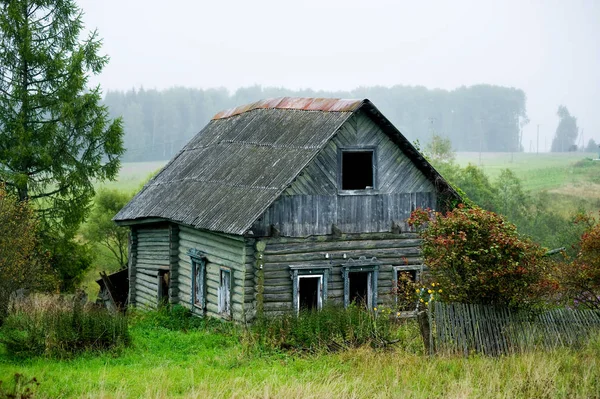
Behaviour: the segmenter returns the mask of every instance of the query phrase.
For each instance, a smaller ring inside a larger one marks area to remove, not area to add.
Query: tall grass
[[[284,313],[275,317],[260,318],[253,324],[247,332],[249,339],[263,349],[277,349],[314,352],[333,351],[369,345],[373,347],[383,347],[393,344],[398,344],[415,348],[422,348],[422,343],[418,337],[417,327],[414,321],[399,321],[392,317],[389,313],[368,311],[358,306],[352,305],[347,308],[333,305],[326,305],[321,311],[302,311],[298,314],[292,313]]]
[[[128,323],[125,315],[109,313],[105,308],[82,302],[80,298],[54,295],[33,295],[12,303],[9,312],[9,316],[5,319],[0,335],[0,342],[4,344],[8,355],[16,357],[28,357],[44,355],[52,357],[67,357],[80,352],[90,350],[104,350],[128,344],[129,340]]]

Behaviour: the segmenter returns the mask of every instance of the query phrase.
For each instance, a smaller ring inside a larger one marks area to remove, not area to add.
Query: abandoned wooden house
[[[116,224],[130,226],[129,303],[135,306],[154,307],[163,301],[184,305],[197,314],[248,322],[257,315],[304,308],[318,309],[327,301],[347,305],[358,300],[370,308],[389,299],[399,272],[408,271],[415,279],[422,268],[418,238],[405,222],[415,207],[438,209],[460,197],[413,146],[378,110],[369,100],[348,100],[305,98],[280,98],[264,100],[219,113],[115,216]]]

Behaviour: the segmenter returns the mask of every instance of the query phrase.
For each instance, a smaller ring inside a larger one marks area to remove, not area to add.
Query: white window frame
[[[298,314],[300,310],[300,286],[301,288],[300,281],[302,279],[307,279],[311,278],[319,280],[318,285],[317,310],[321,310],[323,305],[323,286],[324,274],[315,274],[311,275],[299,275],[296,277],[297,281],[296,281],[298,289],[297,294],[295,298],[295,309]]]
[[[301,278],[319,278],[318,310],[322,309],[323,306],[327,299],[328,291],[328,283],[331,273],[332,267],[329,263],[325,265],[295,265],[289,266],[289,270],[293,288],[292,291],[292,307],[297,314],[300,310],[300,293],[299,291]]]

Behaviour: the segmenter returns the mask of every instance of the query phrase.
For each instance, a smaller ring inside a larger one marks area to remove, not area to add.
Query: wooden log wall
[[[132,297],[136,306],[147,308],[156,308],[158,304],[158,276],[160,270],[170,271],[170,233],[168,225],[161,225],[159,226],[146,226],[135,229],[135,238],[134,265],[132,273],[133,280],[130,280],[130,287],[133,287]]]
[[[346,233],[383,232],[391,231],[392,223],[401,227],[404,232],[410,230],[405,222],[415,207],[436,208],[436,198],[435,187],[373,121],[363,113],[358,113],[342,126],[336,135],[304,170],[278,200],[274,202],[253,226],[252,230],[255,236],[269,236],[272,224],[282,236],[295,237],[303,237],[311,235],[325,235],[331,233],[331,225],[334,224]],[[376,180],[375,189],[369,193],[347,195],[339,192],[339,172],[340,168],[338,156],[339,148],[358,147],[376,147]]]
[[[328,284],[328,301],[342,305],[344,296],[341,266],[351,259],[357,260],[363,256],[369,259],[375,257],[381,262],[378,275],[378,304],[392,303],[392,296],[393,266],[420,265],[422,261],[420,246],[421,241],[415,233],[379,233],[375,234],[342,235],[339,239],[332,236],[314,236],[306,238],[269,238],[257,241],[255,253],[259,267],[255,268],[255,280],[257,287],[257,305],[263,308],[265,316],[292,309],[292,282],[289,270],[291,266],[319,266],[332,265],[332,270]],[[262,286],[257,285],[262,282]]]
[[[231,291],[232,319],[243,323],[246,319],[244,303],[252,303],[254,280],[246,278],[248,274],[252,276],[254,260],[253,251],[248,252],[248,245],[242,237],[195,229],[179,225],[178,262],[177,280],[172,282],[177,285],[179,303],[191,309],[196,315],[205,315],[222,318],[218,311],[218,290],[220,283],[220,267],[231,269],[232,284]],[[193,248],[206,254],[207,259],[206,270],[206,312],[192,305],[192,264],[188,251]]]
[[[129,242],[128,251],[129,255],[128,262],[128,278],[129,282],[128,303],[129,305],[134,306],[136,305],[136,293],[135,288],[137,279],[136,278],[136,269],[137,247],[137,229],[133,226],[130,231],[129,238]]]

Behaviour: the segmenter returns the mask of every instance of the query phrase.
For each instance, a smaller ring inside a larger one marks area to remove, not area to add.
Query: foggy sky
[[[540,124],[540,150],[549,149],[558,121],[555,113],[559,104],[565,104],[584,130],[585,145],[591,136],[600,143],[600,26],[600,1],[591,0],[567,1],[469,1],[297,0],[214,1],[192,0],[77,0],[85,13],[86,28],[97,28],[104,41],[103,52],[111,57],[110,63],[92,83],[100,83],[104,90],[124,90],[141,87],[162,89],[177,86],[201,88],[225,87],[231,90],[256,84],[297,89],[349,90],[361,86],[421,85],[430,88],[450,89],[482,83],[522,88],[527,96],[527,111],[531,122],[525,129],[523,145],[528,152],[531,139],[534,152],[536,124]]]

